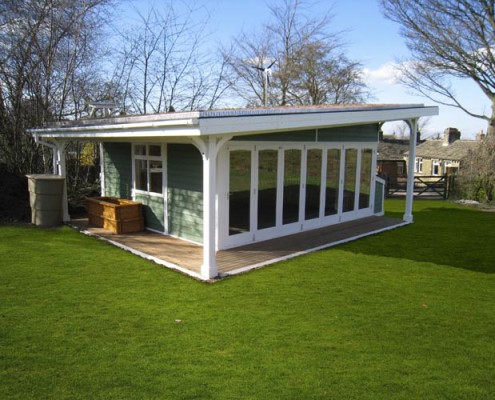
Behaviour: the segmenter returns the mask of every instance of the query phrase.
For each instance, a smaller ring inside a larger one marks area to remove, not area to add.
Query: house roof
[[[416,157],[449,160],[461,160],[468,155],[469,151],[474,149],[479,145],[480,141],[470,140],[458,140],[446,146],[444,140],[428,140],[416,147]]]
[[[405,153],[409,150],[409,139],[403,139],[383,138],[378,145],[378,152],[377,157],[379,161],[404,160]]]
[[[135,116],[122,116],[110,118],[59,122],[40,129],[29,130],[31,134],[48,138],[113,138],[136,137],[187,137],[217,135],[238,135],[308,129],[366,124],[438,115],[438,107],[419,104],[367,104],[365,105],[329,105],[313,106],[256,108],[167,113]]]

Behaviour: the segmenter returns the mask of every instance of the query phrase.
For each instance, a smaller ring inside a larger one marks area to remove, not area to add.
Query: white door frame
[[[373,214],[373,203],[374,188],[377,145],[376,143],[340,142],[299,143],[289,142],[230,142],[223,148],[219,157],[219,163],[226,168],[219,168],[219,207],[223,212],[219,213],[218,236],[218,249],[225,249],[295,233],[368,216]],[[248,232],[233,235],[229,235],[229,179],[230,174],[229,151],[246,150],[251,152],[250,224],[250,228]],[[259,230],[257,226],[258,190],[258,155],[260,150],[277,150],[277,190],[276,223],[274,227]],[[294,149],[301,150],[299,217],[296,223],[282,225],[283,201],[284,165],[285,151]],[[312,149],[318,149],[322,151],[319,218],[305,220],[305,211],[307,172],[307,152]],[[324,216],[325,208],[327,161],[328,149],[340,149],[340,173],[338,197],[338,210],[336,215]],[[344,186],[345,162],[345,151],[350,148],[357,149],[356,186],[354,204],[354,210],[343,213],[342,205]],[[362,149],[372,149],[372,167],[370,181],[370,201],[367,208],[359,209],[360,168]]]

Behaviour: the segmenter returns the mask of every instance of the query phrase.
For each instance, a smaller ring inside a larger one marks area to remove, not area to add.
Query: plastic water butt
[[[30,195],[31,218],[31,222],[37,226],[46,228],[61,225],[63,221],[63,193],[65,178],[57,175],[43,174],[34,174],[32,175],[27,175],[28,181],[28,187]]]

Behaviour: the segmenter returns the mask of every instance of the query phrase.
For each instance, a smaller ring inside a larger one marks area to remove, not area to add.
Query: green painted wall
[[[383,184],[380,182],[376,182],[375,193],[374,212],[375,214],[380,213],[384,211],[383,196],[385,188]]]
[[[296,131],[276,133],[258,134],[254,135],[250,135],[235,137],[231,140],[236,141],[261,141],[263,142],[268,141],[291,142],[297,141],[302,142],[316,142],[316,130],[305,130],[303,131]]]
[[[104,183],[106,195],[126,199],[131,199],[132,181],[132,148],[130,143],[118,143],[108,142],[103,144]]]
[[[264,142],[268,141],[291,142],[378,142],[378,133],[379,129],[378,124],[370,124],[368,125],[351,126],[332,128],[324,128],[317,130],[308,130],[250,135],[234,137],[232,141],[257,141]]]
[[[167,147],[168,195],[168,226],[170,234],[187,239],[202,243],[203,231],[203,168],[201,155],[197,148],[189,144],[169,144]]]
[[[141,194],[136,194],[136,201],[140,202],[143,204],[145,223],[145,227],[152,229],[162,232],[165,230],[164,225],[164,201],[163,197],[159,197]]]
[[[340,142],[365,142],[370,143],[378,142],[378,134],[379,128],[378,124],[371,124],[367,125],[351,126],[332,128],[324,128],[318,130],[318,142],[331,142],[335,141]]]

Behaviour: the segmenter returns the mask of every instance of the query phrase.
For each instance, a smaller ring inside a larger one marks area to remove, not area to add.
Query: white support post
[[[67,174],[66,171],[66,164],[65,145],[65,141],[57,141],[56,144],[58,175],[66,178]],[[63,222],[70,222],[70,217],[68,211],[67,180],[65,179],[64,183],[62,204],[63,214]]]
[[[201,267],[201,276],[206,279],[214,278],[218,275],[218,271],[216,261],[216,191],[217,193],[216,172],[217,154],[218,150],[216,138],[213,136],[208,137],[203,155],[203,263]]]
[[[410,129],[409,152],[408,167],[407,186],[406,201],[405,212],[403,218],[404,222],[413,223],[413,216],[412,211],[413,207],[414,185],[415,164],[416,152],[417,129],[417,125],[418,119],[417,118],[405,121],[408,125]]]

